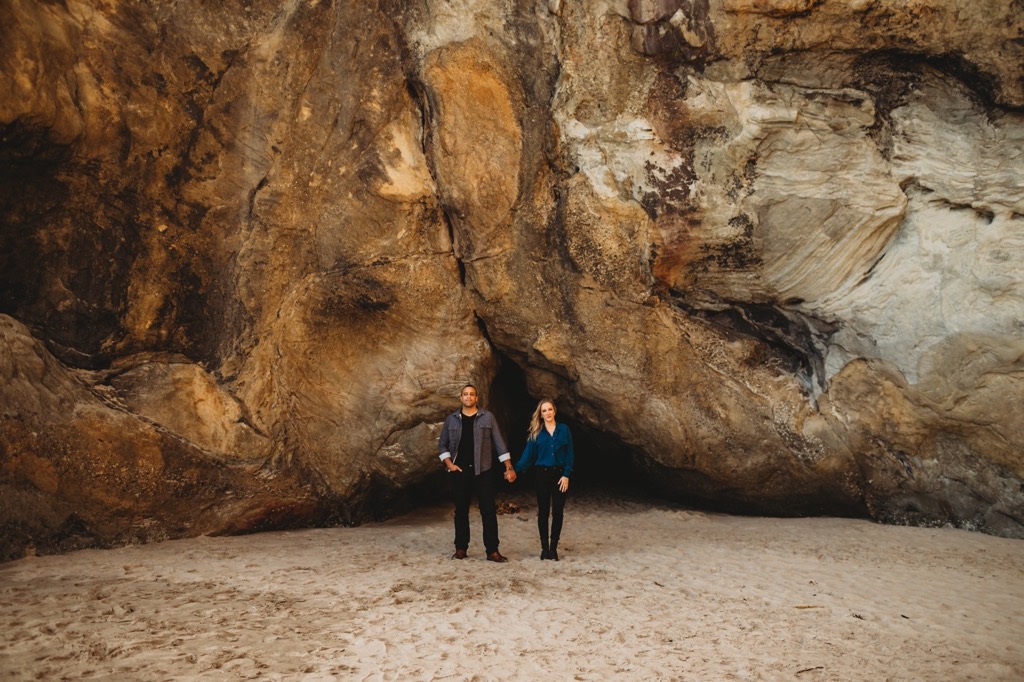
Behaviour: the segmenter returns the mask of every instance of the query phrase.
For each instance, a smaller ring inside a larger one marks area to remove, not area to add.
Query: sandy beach
[[[1024,542],[957,530],[882,526],[865,521],[827,518],[789,519],[738,517],[690,511],[661,503],[605,495],[569,499],[560,562],[540,561],[532,500],[527,496],[504,498],[521,509],[499,517],[505,565],[486,562],[480,543],[479,515],[472,511],[474,541],[467,560],[452,561],[450,506],[431,506],[389,521],[362,526],[197,539],[25,559],[0,565],[0,674],[6,679],[239,680],[243,679],[446,680],[1017,680],[1024,679]]]

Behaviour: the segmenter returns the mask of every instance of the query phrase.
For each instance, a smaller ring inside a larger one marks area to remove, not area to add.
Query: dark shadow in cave
[[[25,313],[45,287],[47,274],[36,233],[59,219],[59,207],[67,201],[69,193],[66,185],[55,179],[56,171],[66,161],[67,149],[46,142],[44,134],[16,123],[0,126],[0,209],[0,312],[30,323],[37,321]]]
[[[678,497],[661,491],[654,475],[645,472],[627,446],[617,436],[590,428],[577,421],[559,396],[542,396],[553,398],[560,410],[558,419],[565,422],[572,432],[576,457],[570,497],[588,495],[647,500],[659,504],[679,504]],[[526,443],[529,420],[541,396],[534,396],[528,391],[525,372],[510,358],[501,354],[501,368],[489,386],[478,386],[481,396],[480,406],[495,414],[514,463],[518,461]],[[451,488],[442,467],[438,463],[437,472],[414,484],[398,489],[393,488],[393,483],[383,480],[367,482],[374,491],[363,505],[352,511],[351,518],[324,517],[318,525],[345,525],[362,520],[382,520],[411,512],[419,507],[451,503]],[[513,499],[532,500],[534,495],[532,475],[528,472],[514,484],[498,483],[498,502]],[[493,473],[499,480],[503,467],[496,467]],[[457,396],[452,396],[451,409],[457,409]],[[432,448],[429,454],[434,457],[437,448]]]
[[[548,398],[554,400],[559,411],[557,418],[568,426],[573,436],[575,459],[572,480],[572,495],[609,494],[651,498],[653,494],[650,482],[645,478],[629,448],[614,435],[598,431],[582,424],[574,418],[566,402],[560,400],[560,396],[532,396],[528,390],[525,373],[515,362],[503,355],[501,367],[487,392],[490,403],[487,407],[496,415],[513,458],[513,462],[517,462],[526,444],[529,421],[539,399]],[[515,492],[533,495],[532,477],[527,473],[510,488]]]
[[[0,311],[25,323],[59,360],[73,367],[92,369],[107,367],[111,359],[104,347],[120,333],[120,314],[125,303],[131,269],[139,251],[139,231],[133,217],[137,198],[129,188],[108,193],[102,184],[104,176],[96,162],[74,160],[71,147],[51,141],[48,129],[17,121],[0,126]]]
[[[828,488],[809,490],[803,495],[784,495],[778,498],[764,497],[752,500],[741,491],[730,488],[699,471],[666,468],[646,458],[638,451],[622,441],[617,435],[586,426],[574,418],[569,404],[558,396],[534,396],[528,391],[525,372],[510,358],[503,356],[501,368],[486,394],[490,401],[488,408],[496,415],[515,463],[523,451],[529,419],[540,398],[551,397],[560,409],[557,419],[567,424],[572,432],[576,456],[570,496],[588,495],[630,499],[655,505],[668,505],[721,513],[746,515],[866,517],[867,513],[863,506],[837,495]],[[533,497],[533,478],[527,473],[511,486],[499,484],[499,495]]]

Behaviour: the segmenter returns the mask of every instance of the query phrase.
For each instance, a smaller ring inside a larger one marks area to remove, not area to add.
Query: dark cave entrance
[[[576,420],[568,408],[564,408],[558,396],[544,396],[554,399],[560,410],[557,420],[565,422],[572,432],[575,454],[575,461],[570,498],[585,495],[604,495],[678,504],[678,497],[659,487],[656,475],[646,473],[627,445],[614,435],[589,428]],[[525,446],[527,429],[532,413],[542,396],[532,396],[527,388],[526,375],[519,365],[504,354],[500,354],[501,363],[499,371],[486,389],[480,385],[481,405],[495,414],[514,463],[518,460]],[[439,465],[435,473],[412,485],[395,490],[388,481],[381,480],[373,482],[378,486],[371,497],[342,521],[349,524],[355,519],[383,520],[414,511],[417,507],[451,503],[451,487],[442,469]],[[500,482],[498,486],[498,500],[517,500],[531,506],[534,495],[532,476],[528,472],[512,485]],[[452,396],[451,409],[458,407],[458,396]],[[324,519],[319,523],[329,525],[338,521]],[[436,448],[430,455],[436,457]]]
[[[569,426],[573,436],[576,457],[569,499],[582,496],[606,499],[625,499],[653,506],[671,506],[727,514],[787,517],[824,516],[867,518],[871,515],[857,502],[848,500],[827,485],[807,489],[803,494],[789,493],[758,498],[736,488],[731,488],[699,471],[667,468],[649,460],[614,434],[589,427],[577,420],[564,396],[535,396],[528,390],[525,371],[514,360],[500,353],[500,369],[488,387],[479,386],[482,406],[495,414],[514,462],[518,462],[524,448],[529,420],[540,397],[552,397],[560,409],[558,420]],[[373,495],[345,521],[389,518],[410,512],[418,507],[451,503],[451,487],[442,467],[438,466],[436,472],[411,486],[395,489],[390,481],[376,480]],[[534,501],[533,477],[528,471],[514,485],[498,482],[497,500],[532,506]],[[452,396],[451,409],[458,407],[457,396]],[[494,467],[494,476],[500,478],[501,467]]]
[[[526,443],[529,420],[539,400],[546,397],[554,399],[559,410],[557,418],[568,426],[572,433],[575,455],[572,495],[599,493],[647,497],[655,496],[651,482],[644,476],[629,448],[614,435],[595,430],[578,422],[560,396],[534,396],[528,391],[525,372],[509,357],[502,355],[500,369],[487,391],[488,404],[484,406],[496,415],[514,462],[518,462]],[[518,493],[532,495],[532,480],[528,475],[521,478],[513,488]]]

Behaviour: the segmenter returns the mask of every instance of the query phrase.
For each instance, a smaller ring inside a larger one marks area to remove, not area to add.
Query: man
[[[452,481],[455,501],[455,552],[452,559],[464,559],[467,555],[470,537],[469,512],[471,498],[475,490],[482,522],[484,544],[488,560],[501,563],[508,560],[498,552],[499,542],[495,502],[495,483],[492,466],[495,453],[500,453],[497,460],[504,464],[506,481],[514,474],[511,459],[494,416],[490,412],[477,408],[478,398],[477,390],[471,383],[463,387],[460,395],[461,407],[446,418],[439,439],[439,456],[449,473]]]

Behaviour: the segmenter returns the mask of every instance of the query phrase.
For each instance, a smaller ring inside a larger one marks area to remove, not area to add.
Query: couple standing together
[[[506,562],[507,558],[500,554],[495,499],[495,481],[491,469],[495,453],[505,468],[504,479],[510,483],[530,467],[534,467],[538,513],[538,527],[541,544],[541,559],[558,560],[557,550],[563,519],[563,512],[573,466],[574,454],[571,435],[567,426],[555,421],[556,408],[551,400],[541,400],[531,418],[528,441],[515,468],[494,416],[486,410],[478,408],[478,394],[474,385],[465,385],[460,394],[461,408],[447,416],[439,438],[439,456],[451,476],[455,501],[455,552],[452,559],[465,559],[470,539],[469,511],[472,494],[476,493],[483,529],[483,539],[488,561]],[[548,524],[550,511],[551,516],[550,535]]]

